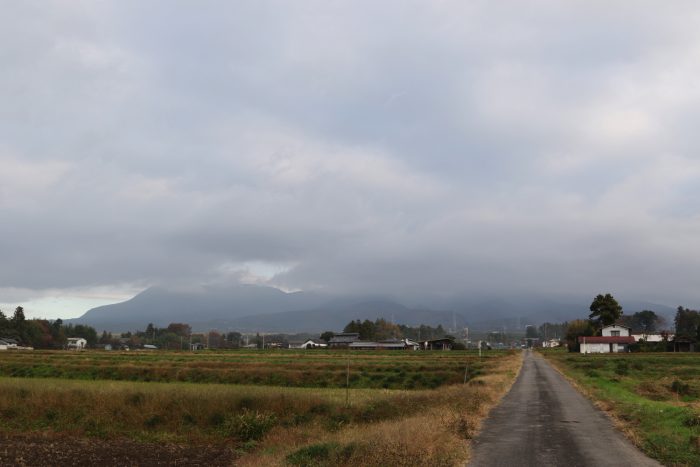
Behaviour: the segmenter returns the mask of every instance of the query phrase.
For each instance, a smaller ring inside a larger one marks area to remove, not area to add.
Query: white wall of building
[[[615,325],[605,326],[607,327],[602,328],[602,336],[609,337],[615,335],[613,332],[617,331],[619,336],[629,336],[630,332],[629,328],[622,326]]]

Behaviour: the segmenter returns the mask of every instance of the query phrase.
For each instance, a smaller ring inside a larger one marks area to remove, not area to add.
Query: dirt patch
[[[88,438],[80,438],[39,433],[27,434],[12,434],[0,433],[0,465],[32,466],[41,465],[81,466],[88,465],[169,466],[190,465],[233,465],[236,455],[232,448],[222,445],[191,446],[187,445],[141,443],[126,439],[105,440]]]

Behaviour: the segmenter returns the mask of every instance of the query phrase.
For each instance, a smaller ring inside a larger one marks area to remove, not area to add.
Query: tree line
[[[43,349],[60,349],[66,347],[67,339],[73,337],[86,339],[89,346],[97,343],[98,339],[96,330],[90,326],[66,324],[60,319],[51,321],[43,319],[26,319],[23,307],[18,306],[11,317],[7,317],[0,309],[0,338],[9,338],[18,341],[20,345]]]
[[[441,325],[434,327],[421,324],[420,326],[413,327],[401,324],[394,324],[382,318],[379,318],[373,321],[367,319],[363,321],[355,320],[348,323],[343,330],[344,333],[359,333],[360,340],[380,341],[384,340],[408,338],[417,341],[422,341],[447,337],[447,333]],[[333,332],[321,334],[322,339],[328,335],[332,338]]]

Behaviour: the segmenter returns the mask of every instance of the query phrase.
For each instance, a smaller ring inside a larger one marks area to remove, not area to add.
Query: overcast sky
[[[461,295],[476,291],[590,294],[605,292],[677,305],[700,305],[700,4],[694,1],[357,1],[73,1],[4,1],[0,18],[0,307],[6,312],[23,303],[31,316],[72,317],[97,304],[120,301],[151,285],[266,283],[285,289],[362,293]]]

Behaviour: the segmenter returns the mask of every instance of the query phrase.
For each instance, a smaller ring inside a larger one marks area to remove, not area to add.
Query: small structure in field
[[[87,343],[86,339],[78,337],[72,337],[67,339],[66,349],[71,350],[82,350],[86,348],[87,344]]]
[[[190,350],[193,351],[198,351],[203,350],[205,349],[205,345],[202,343],[197,342],[195,343],[191,343],[190,346]]]
[[[601,336],[579,336],[578,341],[580,345],[580,353],[612,353],[629,352],[629,344],[634,344],[636,341],[634,337],[630,335],[630,328],[619,325],[612,325],[603,327]]]
[[[423,350],[451,350],[454,343],[453,339],[447,338],[439,338],[441,339],[436,339],[425,341],[420,344],[420,348]]]
[[[543,341],[542,342],[542,346],[545,348],[553,348],[561,346],[561,342],[560,339],[551,339]]]
[[[673,346],[674,352],[695,352],[695,344],[696,344],[694,340],[689,338],[679,337],[681,338],[674,338],[673,342]]]

